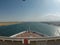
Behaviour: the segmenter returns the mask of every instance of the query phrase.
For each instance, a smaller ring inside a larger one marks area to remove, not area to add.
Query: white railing
[[[18,41],[23,41],[21,40],[26,38],[31,41],[35,41],[46,40],[55,40],[60,39],[60,36],[56,37],[37,37],[39,38],[35,37],[21,37],[17,38],[5,37],[0,36],[0,40],[7,40]]]

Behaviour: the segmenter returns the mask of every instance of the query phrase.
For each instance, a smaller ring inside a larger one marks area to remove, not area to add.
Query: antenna
[[[30,25],[29,26],[29,30],[28,30],[30,34],[29,35],[30,38],[32,34],[31,32]]]
[[[30,25],[29,27],[29,32],[30,30]]]
[[[29,31],[30,33],[30,26],[28,26],[27,33]]]
[[[31,33],[31,28],[29,24],[29,30]]]

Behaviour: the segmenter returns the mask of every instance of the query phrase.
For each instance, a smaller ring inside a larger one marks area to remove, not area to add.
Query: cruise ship
[[[60,37],[59,36],[57,37],[53,37],[46,35],[40,33],[34,32],[27,30],[28,31],[23,31],[19,33],[13,35],[9,37],[6,37],[0,36],[0,45],[60,45]]]
[[[57,33],[58,32],[56,27],[54,28],[54,26],[51,26],[46,24],[42,24],[42,23],[21,23],[21,24],[14,24],[14,25],[2,26],[2,27],[0,27],[0,45],[60,45],[60,36],[58,36],[56,34],[60,34],[60,33]],[[48,34],[51,34],[51,36],[49,35]],[[45,33],[45,32],[47,32]],[[47,33],[49,33],[47,34]],[[36,27],[35,26],[36,26]],[[27,28],[26,27],[27,27]],[[39,27],[39,28],[38,28]],[[25,28],[25,29],[24,28]],[[39,29],[39,30],[38,29]],[[55,30],[56,29],[56,30]],[[4,31],[5,30],[5,31]],[[57,31],[57,32],[56,31]],[[14,32],[15,32],[15,33]],[[18,32],[18,33],[17,33]],[[53,32],[53,33],[52,33]],[[54,32],[55,32],[55,33]],[[55,33],[56,33],[56,34]],[[54,34],[54,35],[53,35]],[[9,35],[9,36],[8,36]]]

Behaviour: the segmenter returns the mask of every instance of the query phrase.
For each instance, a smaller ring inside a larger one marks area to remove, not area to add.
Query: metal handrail
[[[39,38],[35,37],[22,37],[16,38],[6,37],[0,36],[0,40],[7,40],[18,41],[22,41],[22,39],[26,38],[32,41],[44,40],[55,40],[60,39],[60,36],[56,37],[37,37]]]

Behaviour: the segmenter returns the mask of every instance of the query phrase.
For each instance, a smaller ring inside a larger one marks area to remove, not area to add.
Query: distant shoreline
[[[15,24],[20,23],[22,22],[0,22],[0,26],[5,26]]]
[[[59,26],[60,26],[60,22],[40,22],[43,23],[50,25]]]

